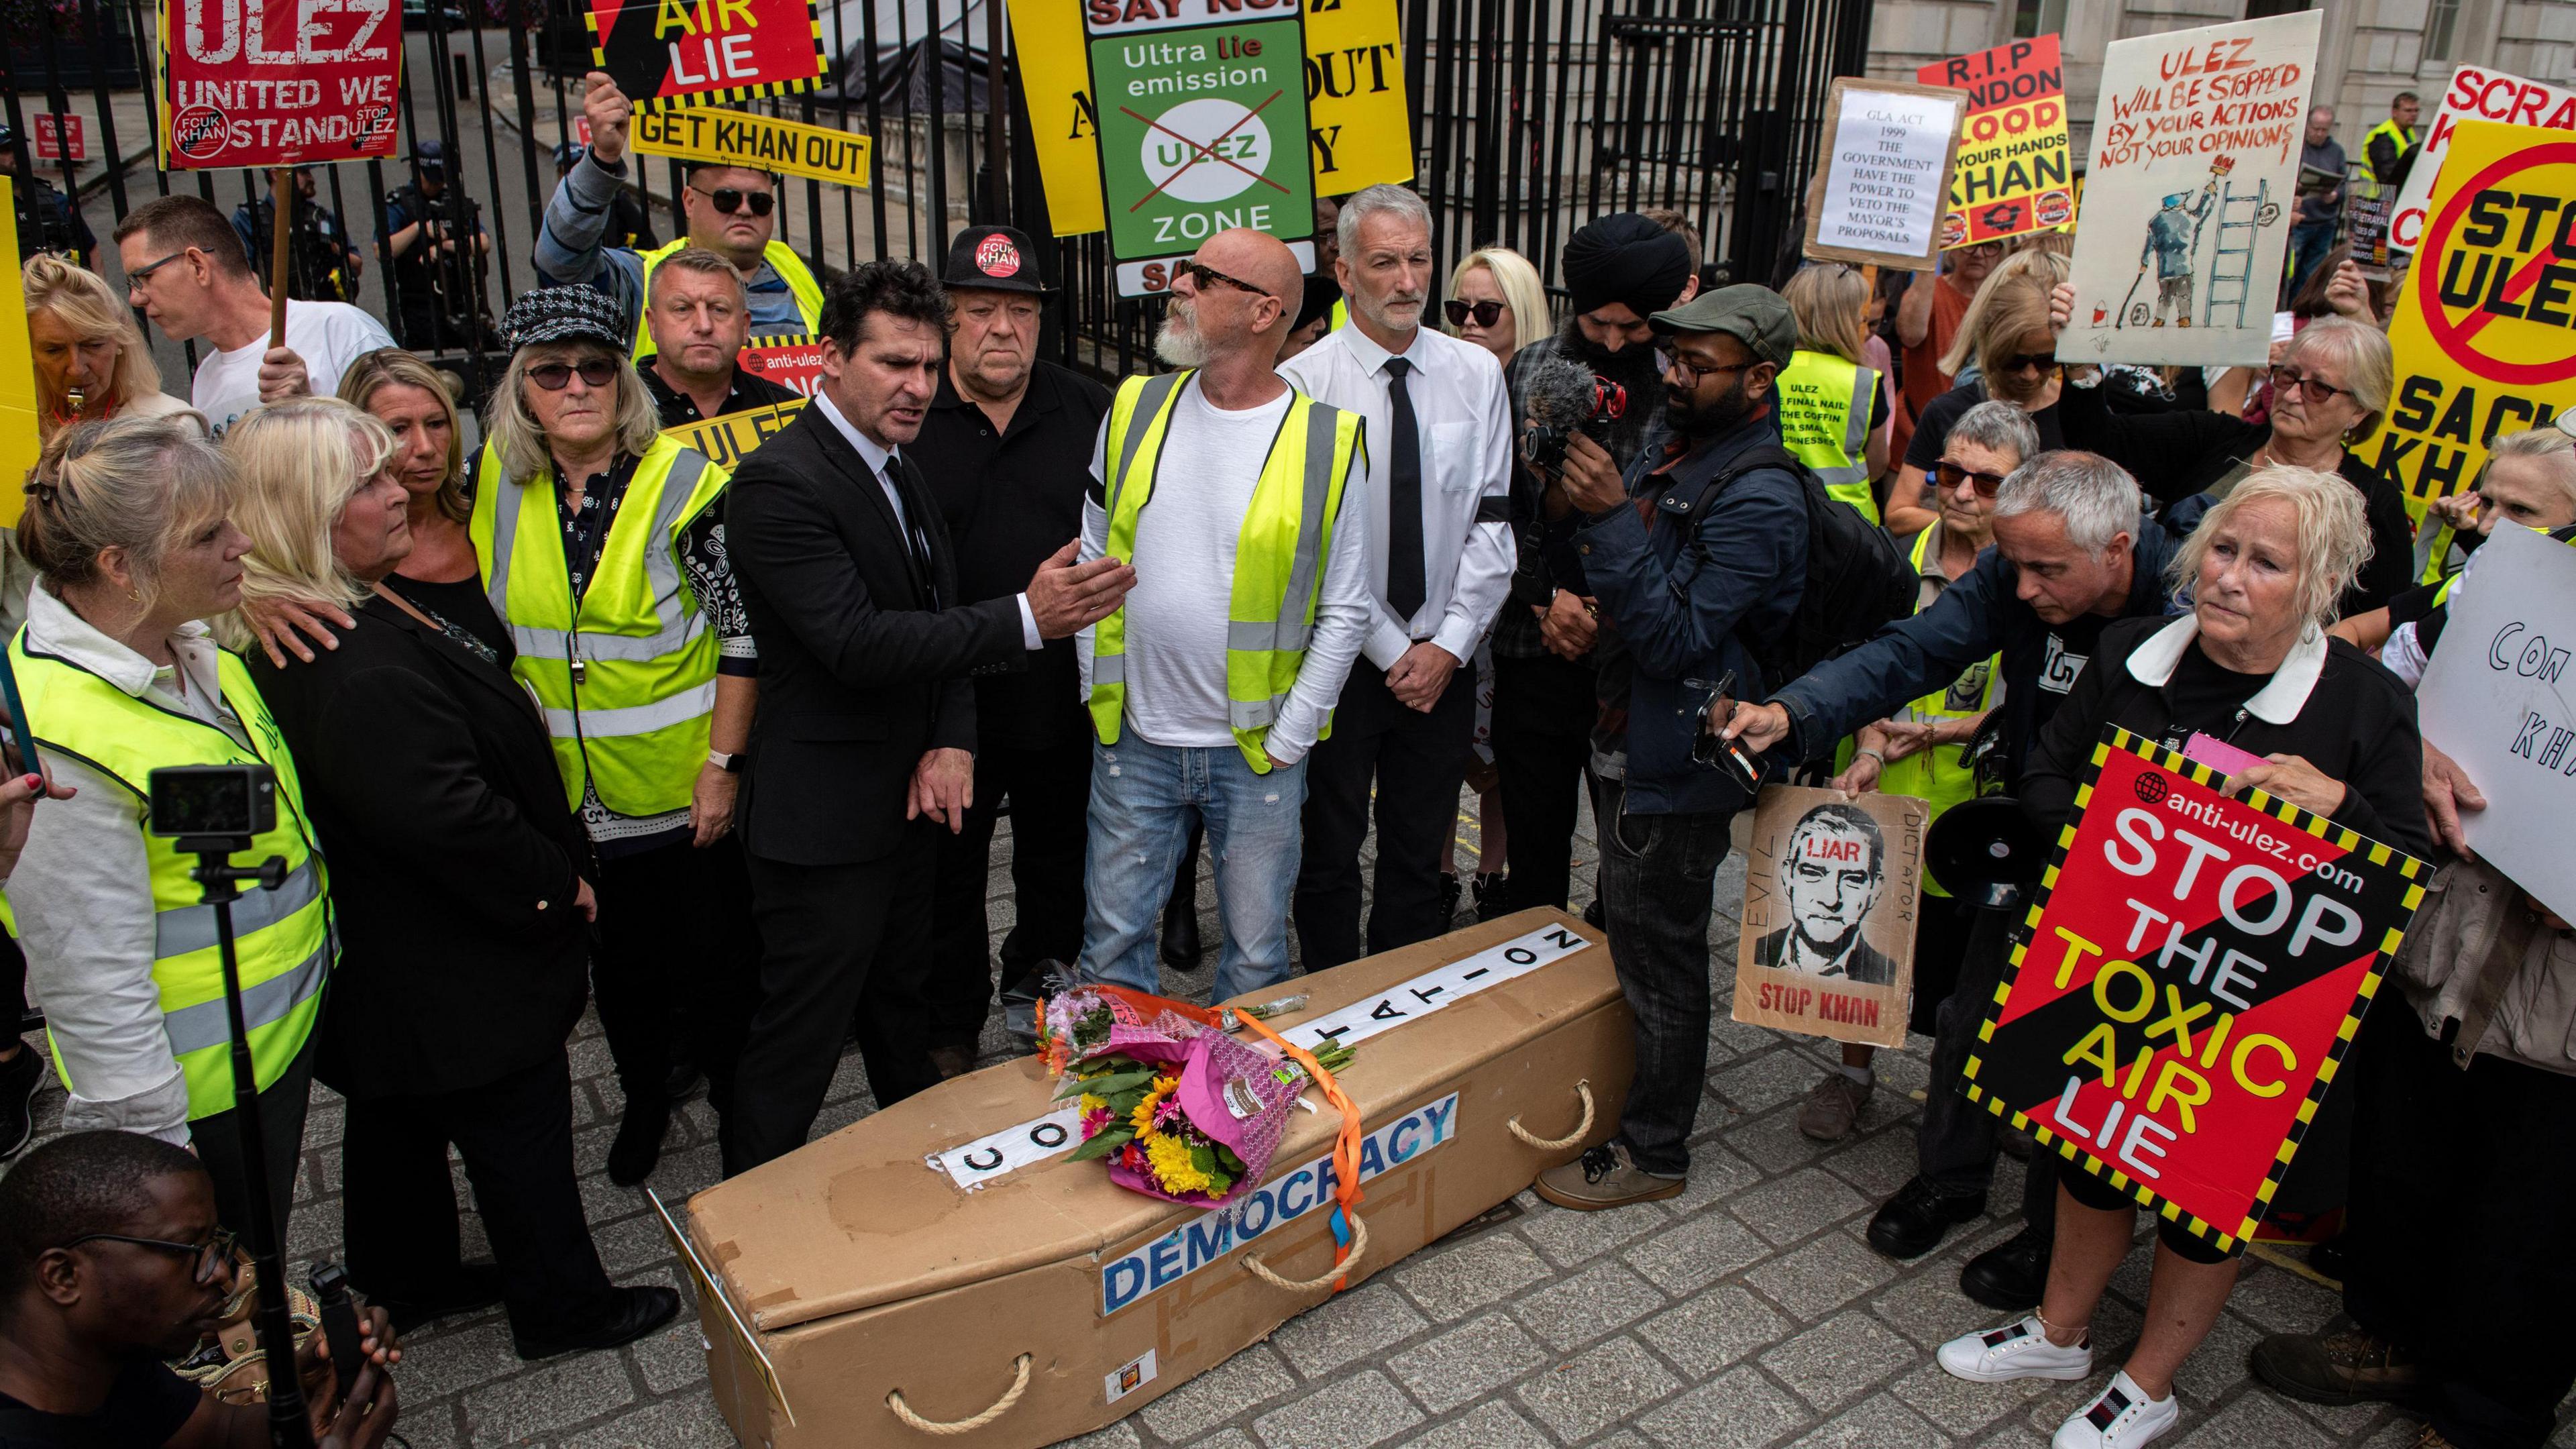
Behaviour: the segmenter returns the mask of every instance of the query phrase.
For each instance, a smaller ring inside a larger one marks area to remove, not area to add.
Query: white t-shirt
[[[334,394],[344,371],[363,354],[397,345],[383,325],[361,309],[344,303],[289,300],[285,344],[305,361],[311,392],[318,397]],[[257,370],[269,344],[265,332],[250,343],[229,351],[209,351],[196,368],[192,389],[193,406],[207,417],[212,434],[218,438],[244,413],[260,405]]]

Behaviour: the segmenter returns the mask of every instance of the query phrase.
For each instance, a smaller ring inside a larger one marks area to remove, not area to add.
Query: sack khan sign
[[[164,170],[289,166],[393,155],[401,59],[400,20],[392,0],[165,0],[159,15],[161,75],[160,158]]]
[[[1963,1074],[1968,1097],[2227,1253],[2253,1236],[2422,897],[2429,866],[2255,790],[2239,801],[2219,793],[2216,771],[2113,727],[2094,751],[2090,781],[2077,795],[2081,818],[2064,832],[2037,905]]]

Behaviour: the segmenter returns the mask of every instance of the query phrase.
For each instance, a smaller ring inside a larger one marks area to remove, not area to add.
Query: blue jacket
[[[2009,779],[2018,779],[2039,727],[2040,679],[2050,628],[2017,594],[2018,568],[1990,546],[1928,608],[1883,628],[1871,641],[1785,685],[1771,698],[1791,716],[1793,733],[1784,750],[1793,759],[1820,759],[1859,727],[1896,713],[1911,700],[1943,688],[1982,659],[2001,653]],[[2152,519],[2141,518],[2134,535],[2132,591],[2120,617],[2162,617],[2176,611],[2164,576],[2179,542]]]
[[[1728,812],[1749,804],[1749,796],[1725,775],[1690,758],[1706,693],[1683,681],[1715,682],[1729,668],[1737,673],[1737,698],[1760,698],[1766,683],[1740,636],[1781,637],[1789,630],[1805,579],[1808,527],[1802,485],[1787,470],[1760,469],[1737,479],[1698,512],[1705,485],[1752,445],[1778,441],[1777,427],[1766,418],[1697,444],[1663,473],[1668,454],[1650,444],[1630,464],[1624,482],[1632,499],[1652,499],[1650,526],[1632,504],[1588,520],[1573,541],[1588,585],[1634,666],[1628,705],[1625,811],[1635,814]]]

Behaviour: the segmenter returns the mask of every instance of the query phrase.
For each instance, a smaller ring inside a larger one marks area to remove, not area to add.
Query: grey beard
[[[1181,368],[1195,368],[1204,364],[1206,356],[1205,338],[1194,329],[1181,325],[1178,318],[1168,317],[1155,339],[1154,350],[1157,357],[1170,366]]]

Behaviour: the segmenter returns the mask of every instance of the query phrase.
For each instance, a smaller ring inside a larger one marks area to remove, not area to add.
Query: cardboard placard
[[[2576,707],[2570,707],[2569,660],[2576,647],[2576,550],[2525,528],[2501,526],[2473,556],[2473,572],[2454,590],[2441,639],[2417,692],[2424,738],[2458,763],[2488,801],[2485,810],[2460,812],[2470,848],[2564,919],[2576,919],[2576,853],[2566,848],[2566,821],[2576,817]]]
[[[872,139],[865,135],[726,109],[708,108],[674,108],[636,114],[631,127],[631,149],[639,154],[736,166],[753,170],[790,175],[864,189],[872,182]]]
[[[8,273],[0,282],[0,478],[24,480],[37,463],[40,455],[38,402],[32,365],[32,349],[20,271],[0,268]],[[14,203],[15,179],[0,174],[0,256],[18,255],[17,214]],[[20,487],[0,487],[0,527],[14,528],[24,511],[25,495]]]
[[[789,425],[809,404],[802,398],[768,407],[741,411],[664,429],[662,435],[697,451],[716,465],[730,471],[738,467],[745,456]]]
[[[1761,791],[1752,825],[1732,1016],[1739,1022],[1880,1046],[1902,1046],[1907,1028],[1927,804],[1913,797],[1866,792],[1847,800],[1840,791],[1773,785]]]
[[[810,336],[792,335],[752,337],[737,355],[737,365],[767,380],[811,397],[820,386],[822,351],[820,340]]]
[[[2397,382],[2371,461],[2416,500],[2455,494],[2474,480],[2495,434],[2548,425],[2576,390],[2576,251],[2563,250],[2561,218],[2534,216],[2533,203],[2555,208],[2558,198],[2576,197],[2576,134],[2471,120],[2454,129],[2432,197],[2421,249],[2403,284],[2389,330]]]
[[[38,113],[32,117],[35,145],[34,155],[37,160],[83,162],[89,160],[86,117],[76,113]]]
[[[2463,64],[2455,69],[2420,138],[2420,149],[2396,198],[2388,236],[2394,250],[2411,253],[2421,242],[2432,192],[2456,126],[2470,120],[2562,131],[2576,131],[2576,91],[2480,66]]]
[[[1924,84],[1966,88],[1969,100],[1948,188],[1949,209],[1942,221],[1942,244],[1946,249],[2061,227],[2074,219],[2075,211],[2059,37],[2051,33],[1920,67],[1916,79]]]
[[[1340,0],[1310,7],[1304,17],[1308,106],[1308,149],[1315,191],[1340,196],[1377,183],[1401,183],[1414,177],[1413,115],[1406,92],[1397,0]],[[1106,225],[1098,137],[1098,110],[1091,85],[1082,8],[1070,3],[1010,6],[1014,54],[1033,119],[1031,142],[1036,153],[1054,235],[1069,236],[1100,232]]]
[[[2429,865],[2257,790],[2228,799],[2216,770],[2112,726],[2096,749],[2076,801],[2082,815],[2065,829],[1962,1078],[1969,1098],[2225,1253],[2239,1252],[2261,1221],[2421,899]]]
[[[1969,97],[1964,88],[1839,77],[1831,83],[1816,171],[1808,188],[1804,256],[1913,270],[1931,270],[1939,249],[1960,125]]]
[[[164,0],[159,11],[159,159],[164,170],[271,167],[388,157],[394,152],[402,57],[400,8],[391,0],[346,0],[337,4],[300,3],[245,7],[239,0]]]
[[[811,0],[591,0],[583,14],[592,37],[594,66],[608,74],[639,114],[676,107],[735,103],[814,89],[827,66],[821,22]]]
[[[2107,48],[2091,142],[2092,151],[2071,267],[2076,296],[2073,323],[2060,334],[2057,355],[2066,362],[2261,366],[2268,360],[2274,304],[2297,207],[2295,194],[2322,17],[2314,10],[2112,42]]]
[[[2373,185],[2373,174],[2366,160],[2348,163],[2338,240],[2367,279],[2384,282],[2389,275],[2392,252],[2388,234],[2395,194]]]

